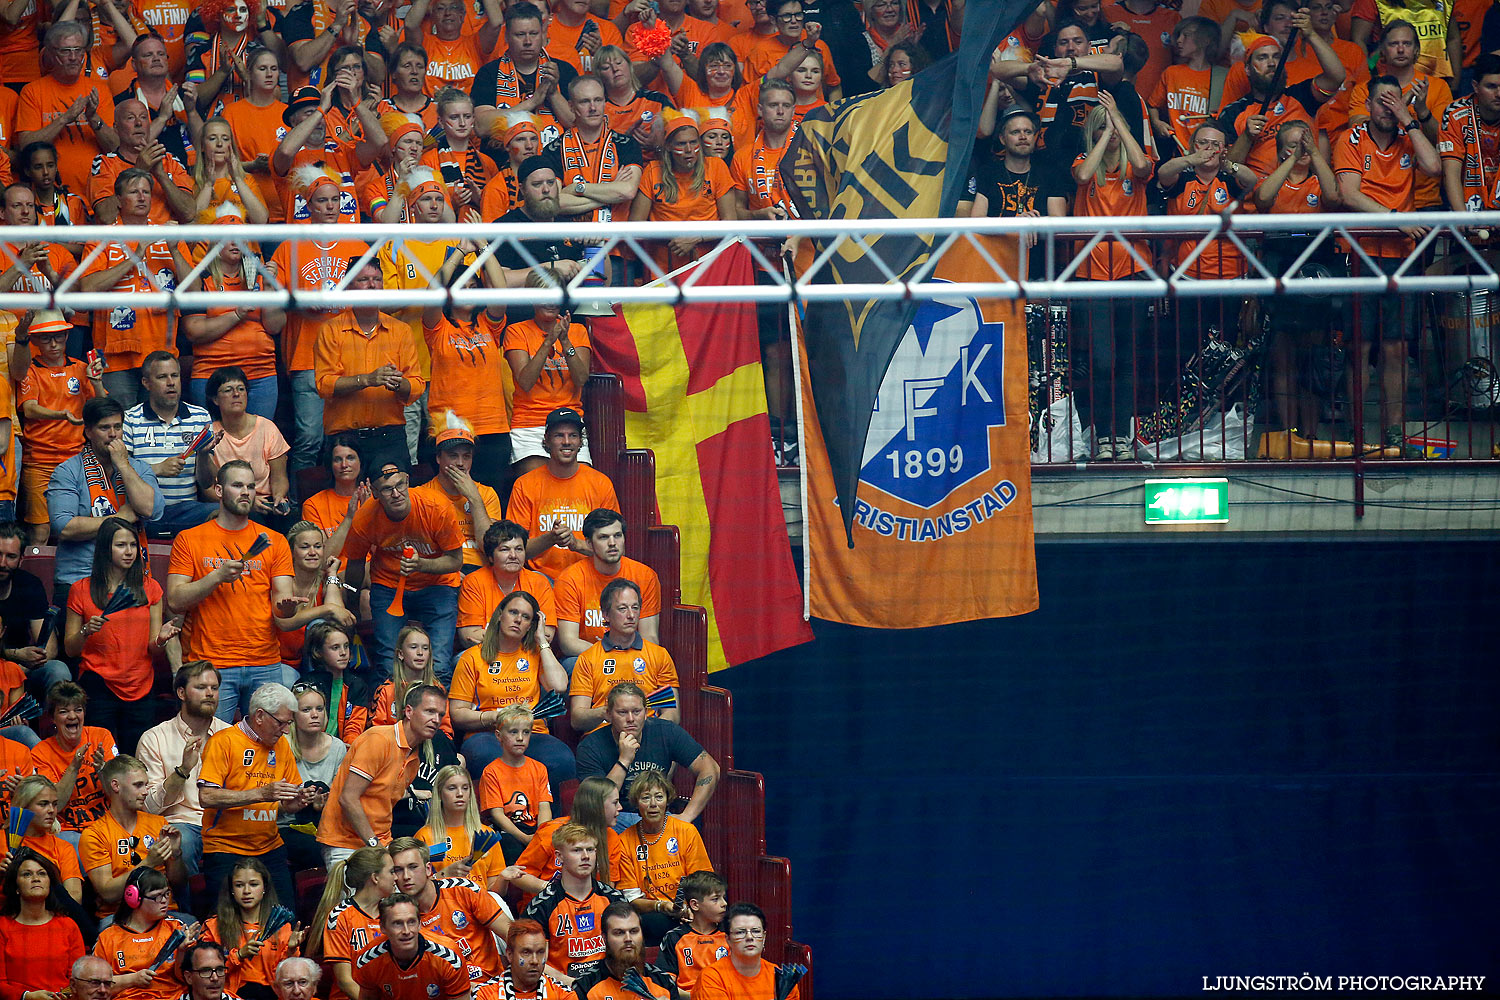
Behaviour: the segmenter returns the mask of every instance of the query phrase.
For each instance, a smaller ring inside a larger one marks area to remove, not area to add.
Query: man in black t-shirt
[[[997,130],[988,149],[981,147],[975,154],[975,176],[970,179],[971,216],[1003,218],[1054,216],[1068,216],[1076,186],[1069,178],[1060,177],[1053,165],[1032,158],[1041,124],[1037,114],[1023,105],[1015,104],[1001,112]],[[1042,277],[1043,254],[1028,254],[1027,276],[1034,279]],[[1026,241],[1023,250],[1029,250],[1036,244],[1034,236]]]
[[[27,539],[26,529],[15,522],[0,522],[0,627],[4,628],[0,640],[0,655],[6,663],[0,664],[0,714],[21,696],[12,696],[24,677],[24,690],[42,703],[48,686],[58,681],[72,679],[68,667],[56,657],[58,642],[55,628],[44,646],[37,644],[49,606],[45,587],[36,576],[20,567]],[[39,740],[35,732],[22,723],[0,730],[0,735],[33,747]]]
[[[690,823],[699,816],[713,795],[719,779],[720,766],[694,739],[673,722],[646,716],[644,692],[635,683],[623,682],[611,689],[606,702],[605,719],[608,725],[595,730],[580,741],[576,753],[579,779],[602,774],[621,788],[621,799],[627,799],[634,776],[649,768],[656,768],[666,774],[674,763],[691,769],[696,777],[694,790],[689,801],[677,818]],[[622,832],[639,819],[639,814],[622,812],[616,822],[616,830]]]
[[[539,223],[550,228],[559,219],[561,210],[560,183],[555,162],[551,158],[540,154],[526,158],[515,170],[521,203],[494,221],[505,223]],[[495,259],[503,271],[507,287],[518,288],[525,286],[527,278],[535,264],[551,264],[559,277],[568,282],[581,270],[586,247],[579,243],[554,235],[519,241],[532,260],[510,245],[502,245],[496,250]],[[514,323],[530,319],[533,313],[529,305],[507,307],[508,322]]]

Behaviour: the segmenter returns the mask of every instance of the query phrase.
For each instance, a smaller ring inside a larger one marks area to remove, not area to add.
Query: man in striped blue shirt
[[[212,483],[217,468],[208,449],[183,457],[200,433],[213,423],[208,411],[181,399],[181,370],[178,360],[165,350],[149,354],[141,365],[141,382],[148,394],[147,400],[128,409],[124,422],[124,440],[131,457],[151,466],[166,504],[162,516],[147,523],[146,530],[151,537],[172,537],[181,531],[207,521],[216,515],[219,504],[199,499],[199,491]]]

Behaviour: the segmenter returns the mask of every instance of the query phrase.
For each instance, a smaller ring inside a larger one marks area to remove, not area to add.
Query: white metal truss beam
[[[575,304],[582,300],[627,303],[710,301],[768,302],[927,299],[959,293],[978,297],[1068,300],[1076,299],[1463,292],[1500,289],[1500,276],[1486,253],[1491,232],[1500,238],[1500,213],[1431,213],[1378,216],[1359,214],[1122,217],[1118,218],[932,219],[715,223],[630,223],[426,225],[327,225],[0,227],[0,242],[16,245],[65,237],[92,261],[103,244],[123,245],[136,262],[136,244],[166,239],[208,246],[209,254],[188,276],[195,279],[223,246],[292,243],[293,268],[310,241],[362,240],[371,246],[366,259],[399,250],[402,245],[460,238],[477,244],[480,252],[447,289],[422,268],[426,288],[350,291],[352,272],[332,288],[303,291],[266,281],[266,291],[234,294],[237,304],[326,310],[356,306]],[[641,286],[609,284],[607,275],[579,275],[565,287],[489,289],[478,285],[476,276],[485,261],[504,248],[534,265],[525,242],[558,237],[591,243],[630,262],[655,281]],[[166,289],[151,277],[152,292],[85,292],[80,287],[81,267],[52,291],[0,291],[0,309],[17,310],[45,308],[102,309],[128,304],[138,308],[200,309],[223,305],[224,293]],[[1320,279],[1296,275],[1313,253],[1342,238],[1396,233],[1396,224],[1425,231],[1394,274]],[[742,240],[774,280],[767,285],[716,285],[703,281],[699,270],[664,276],[651,251],[673,237],[699,238],[705,251]],[[1246,257],[1247,277],[1233,280],[1195,280],[1185,273],[1203,251],[1222,238]],[[1035,238],[1030,253],[1041,257],[1043,277],[1033,280],[1007,272],[988,250],[980,236]],[[1144,269],[1135,281],[1099,281],[1077,278],[1077,270],[1097,246],[1130,256]],[[882,236],[930,235],[934,248],[929,260],[903,277],[903,262],[882,259]],[[931,278],[942,258],[963,241],[975,245],[981,263],[966,282],[935,281]],[[813,240],[818,252],[805,273],[791,283],[781,277],[780,247],[790,237]],[[1158,270],[1136,242],[1166,238],[1188,242],[1193,248],[1180,266]],[[1449,252],[1472,264],[1470,274],[1423,274],[1421,260],[1440,238]],[[831,260],[842,254],[863,255],[875,276],[867,283],[833,283]],[[1300,238],[1301,255],[1277,269],[1260,246],[1270,236],[1283,248]]]

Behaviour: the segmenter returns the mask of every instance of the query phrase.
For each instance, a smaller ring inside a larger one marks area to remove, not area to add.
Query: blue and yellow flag
[[[898,219],[951,217],[965,187],[991,55],[997,43],[1036,6],[1029,0],[969,0],[959,50],[911,79],[889,89],[813,110],[805,117],[782,160],[781,170],[788,192],[804,219]],[[915,304],[897,300],[808,303],[804,329],[816,414],[824,435],[849,545],[853,545],[854,500],[871,413],[888,366],[915,313]],[[928,260],[934,242],[929,235],[870,238],[872,252],[899,277],[909,276]],[[846,243],[817,280],[830,283],[883,283],[888,279],[880,264],[856,246]]]

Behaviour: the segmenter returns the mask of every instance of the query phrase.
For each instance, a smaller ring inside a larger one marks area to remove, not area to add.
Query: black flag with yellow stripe
[[[951,217],[965,187],[991,55],[998,41],[1036,7],[1034,0],[968,0],[959,50],[911,79],[888,89],[812,110],[801,124],[780,164],[785,187],[804,219],[898,219]],[[803,327],[813,398],[827,448],[850,547],[855,493],[872,410],[885,372],[915,312],[915,303],[896,300],[808,303]],[[908,277],[928,260],[934,242],[930,235],[888,235],[866,240],[880,261],[899,277]],[[858,247],[846,242],[817,279],[821,283],[882,284],[888,279],[884,268]]]

